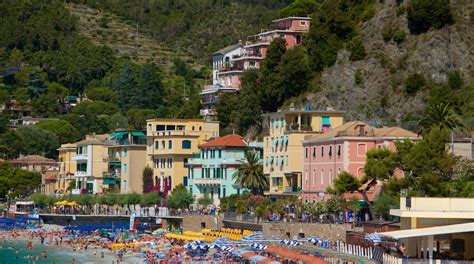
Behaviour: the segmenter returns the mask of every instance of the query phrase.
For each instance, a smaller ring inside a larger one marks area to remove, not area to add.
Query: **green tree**
[[[171,208],[176,209],[183,208],[187,208],[193,203],[194,199],[192,196],[184,186],[180,184],[175,187],[169,196],[167,202],[168,207]]]
[[[277,68],[278,75],[280,76],[280,83],[282,87],[283,93],[282,100],[281,105],[284,99],[295,96],[299,95],[307,89],[309,80],[311,76],[311,70],[309,64],[308,57],[306,51],[303,47],[296,47],[289,50],[284,54],[282,55],[280,63]]]
[[[0,104],[3,104],[10,101],[10,93],[5,89],[0,89]]]
[[[47,92],[47,86],[45,82],[45,77],[41,75],[39,71],[35,70],[36,71],[32,71],[28,74],[27,85],[27,90],[30,97],[31,98],[37,97]]]
[[[204,196],[198,199],[198,204],[202,206],[203,208],[207,208],[208,206],[212,204],[212,202],[213,202],[211,198],[208,194],[209,193],[205,193]]]
[[[305,15],[311,14],[315,12],[319,6],[317,1],[315,0],[296,0],[284,8],[280,10],[280,17],[302,16],[307,16]]]
[[[128,110],[126,115],[128,120],[129,125],[133,128],[137,130],[144,130],[145,128],[146,120],[149,119],[156,117],[156,113],[154,110],[150,109],[143,109],[133,108],[129,110]]]
[[[14,131],[7,131],[6,133],[2,134],[0,134],[0,152],[2,156],[3,159],[12,159],[17,158],[20,154],[24,153],[25,144],[25,140],[24,139],[18,132]]]
[[[17,129],[18,134],[24,139],[24,148],[25,154],[30,155],[42,155],[46,156],[50,158],[55,158],[57,154],[56,150],[59,146],[58,137],[53,132],[33,126],[33,127],[22,126]]]
[[[90,88],[86,89],[85,93],[87,97],[93,101],[97,100],[106,102],[111,103],[116,103],[118,99],[118,96],[116,92],[106,87],[92,87],[94,88]]]
[[[84,101],[74,107],[70,115],[66,115],[60,118],[67,120],[76,128],[81,131],[81,136],[90,133],[97,133],[101,134],[110,132],[111,129],[110,124],[110,117],[114,114],[119,112],[119,110],[115,104],[113,104],[101,101]]]
[[[375,214],[381,217],[387,221],[390,217],[390,209],[395,209],[400,208],[399,201],[399,196],[397,195],[393,195],[390,193],[384,191],[378,196],[374,202],[374,210]]]
[[[164,88],[161,82],[161,78],[158,71],[157,67],[153,64],[146,64],[141,66],[140,77],[137,87],[137,91],[132,100],[133,107],[142,108],[149,108],[154,109],[158,108],[162,105],[163,101],[164,93]]]
[[[262,66],[265,70],[266,71],[271,72],[275,72],[276,68],[280,63],[281,59],[283,55],[286,51],[286,40],[282,38],[275,38],[270,44],[267,50],[266,57],[264,61]]]
[[[461,121],[459,116],[455,112],[450,105],[441,103],[434,106],[429,106],[426,112],[424,117],[419,121],[419,134],[424,134],[429,133],[432,129],[436,127],[440,130],[446,129],[450,131],[454,131],[459,129],[463,130],[464,126]]]
[[[65,97],[68,93],[68,91],[65,87],[58,83],[54,82],[48,84],[48,90],[46,93],[42,94],[36,98],[34,98],[32,103],[35,116],[46,117],[52,117],[56,116],[59,112],[60,108],[60,103],[61,99]]]
[[[351,174],[345,171],[344,171],[340,173],[339,173],[333,182],[333,187],[328,187],[328,192],[332,194],[341,195],[346,192],[351,192],[358,191],[360,186],[360,184],[358,180]]]
[[[233,178],[235,180],[235,184],[240,187],[249,189],[255,195],[259,194],[263,194],[263,192],[269,185],[268,180],[263,173],[263,168],[262,164],[255,151],[247,151],[245,154],[245,159],[239,161],[239,166],[238,170],[234,173]]]
[[[235,119],[235,115],[239,101],[239,96],[235,93],[225,93],[220,96],[219,101],[216,107],[217,114],[217,118],[219,121],[220,126],[222,135],[228,134],[237,128],[233,122],[233,116]]]
[[[127,117],[126,117],[120,113],[116,113],[111,116],[110,117],[110,130],[114,131],[121,128],[124,129],[128,128],[128,121]]]
[[[364,59],[366,55],[366,52],[361,38],[359,37],[355,37],[349,42],[348,46],[348,50],[350,53],[350,57],[349,57],[351,61],[356,61]]]
[[[112,89],[117,92],[118,96],[118,104],[120,108],[126,110],[132,107],[132,102],[133,92],[136,91],[137,82],[134,70],[131,63],[126,59],[120,66],[118,73],[117,80],[112,83]]]
[[[405,92],[410,95],[413,95],[417,93],[420,89],[424,87],[425,83],[425,79],[424,79],[423,75],[417,73],[413,73],[412,75],[411,73],[405,81]]]
[[[79,133],[68,121],[62,120],[46,120],[38,123],[34,126],[51,132],[52,132],[56,135],[60,144],[67,143],[71,143],[76,141],[80,138],[80,134]]]
[[[449,1],[445,0],[411,0],[407,7],[407,12],[408,28],[412,34],[418,34],[422,33],[427,32],[430,28],[439,29],[446,25],[454,23],[450,6]]]

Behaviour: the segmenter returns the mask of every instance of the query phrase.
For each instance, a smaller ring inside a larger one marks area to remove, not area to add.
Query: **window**
[[[341,145],[338,145],[337,152],[338,158],[340,158],[341,154]]]
[[[218,150],[218,158],[222,158],[222,150]]]
[[[168,176],[168,190],[171,190],[172,188],[172,180],[171,176]]]
[[[157,125],[156,128],[157,131],[165,131],[166,130],[166,126],[164,125]]]
[[[185,126],[179,125],[177,126],[177,130],[185,130]]]
[[[124,180],[123,183],[123,188],[124,190],[127,189],[127,180]]]
[[[126,157],[128,156],[128,148],[124,148],[123,151],[123,156]]]
[[[271,127],[273,130],[274,126],[274,119],[271,119]]]
[[[199,128],[199,131],[203,130],[202,129],[201,125]]]
[[[227,188],[223,187],[223,197],[226,197],[226,189]]]
[[[172,164],[173,160],[172,158],[168,158],[167,163],[168,161],[168,168],[172,168]]]
[[[313,147],[313,158],[316,158],[316,149],[317,151],[316,147]]]
[[[162,144],[162,149],[166,148],[165,147],[165,141],[163,139]]]
[[[166,128],[168,130],[176,130],[176,126],[174,125],[167,125]]]
[[[357,149],[357,155],[360,156],[364,156],[366,153],[367,148],[366,144],[358,144]]]
[[[324,157],[324,147],[321,147],[321,157]]]
[[[192,125],[192,131],[196,130],[195,129],[194,125],[193,127]]]
[[[127,173],[127,164],[124,163],[123,166],[123,173]]]
[[[191,141],[189,140],[183,140],[182,143],[182,148],[185,149],[191,149]]]
[[[172,149],[172,140],[169,140],[168,143],[168,148],[171,149]]]
[[[329,150],[328,153],[329,157],[332,157],[332,146],[329,146]]]
[[[309,149],[307,146],[305,149],[305,157],[308,158],[309,154],[308,155]]]
[[[183,185],[186,186],[188,185],[188,177],[184,176],[183,179]]]
[[[159,149],[159,141],[155,141],[155,149]]]
[[[285,158],[286,158],[286,160],[285,164],[288,165],[289,162],[288,159],[289,161],[288,156],[287,154]]]
[[[304,26],[305,24],[306,26],[306,21],[300,21],[300,25]]]
[[[188,158],[184,158],[183,161],[183,165],[186,166],[187,166],[188,162]]]

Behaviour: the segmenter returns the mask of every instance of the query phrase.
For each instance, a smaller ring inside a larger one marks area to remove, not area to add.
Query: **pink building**
[[[302,43],[304,33],[309,31],[310,21],[310,17],[289,17],[280,19],[274,21],[276,30],[261,30],[261,33],[248,37],[244,44],[240,43],[226,47],[212,54],[213,66],[213,76],[212,85],[205,85],[204,89],[200,93],[202,108],[200,112],[201,116],[212,116],[216,115],[215,108],[220,96],[225,92],[237,92],[240,88],[240,78],[243,72],[248,69],[259,68],[262,60],[265,59],[269,44],[276,38],[282,38],[286,40],[287,48],[291,48]]]
[[[303,201],[308,202],[317,201],[323,199],[328,196],[326,189],[331,186],[335,177],[342,171],[346,171],[354,175],[359,179],[363,178],[367,151],[374,148],[387,148],[393,151],[396,150],[394,144],[396,140],[417,140],[417,134],[398,127],[392,127],[374,128],[363,122],[357,121],[352,121],[323,134],[306,138],[303,142],[303,175],[301,196]]]

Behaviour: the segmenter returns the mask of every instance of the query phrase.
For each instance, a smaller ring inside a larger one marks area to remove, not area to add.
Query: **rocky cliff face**
[[[420,91],[415,95],[408,95],[403,92],[403,84],[408,75],[412,73],[420,73],[428,80],[435,82],[441,82],[446,81],[450,72],[459,71],[466,82],[474,81],[474,21],[470,21],[470,15],[474,9],[474,4],[471,0],[451,2],[455,21],[453,25],[419,35],[410,35],[407,25],[406,13],[397,12],[396,0],[385,0],[383,4],[378,4],[376,15],[370,20],[358,26],[362,37],[367,55],[363,61],[350,61],[348,52],[344,49],[339,52],[337,62],[322,73],[320,82],[321,88],[320,92],[310,95],[309,99],[320,106],[329,106],[347,111],[347,119],[359,119],[369,121],[376,124],[395,125],[409,115],[419,115],[425,107],[425,100],[430,88]],[[393,40],[383,41],[382,32],[389,25],[406,33],[406,39],[398,45]]]

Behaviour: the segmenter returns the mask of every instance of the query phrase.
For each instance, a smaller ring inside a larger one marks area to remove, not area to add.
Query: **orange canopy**
[[[281,247],[273,246],[269,246],[265,251],[279,256],[285,258],[295,260],[300,260],[306,263],[323,264],[327,264],[328,262],[324,260],[314,256],[306,255],[295,252]]]

